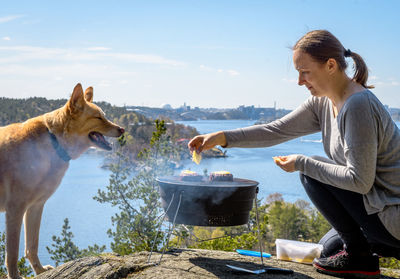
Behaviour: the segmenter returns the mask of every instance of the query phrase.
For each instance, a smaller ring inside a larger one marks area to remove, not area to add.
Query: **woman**
[[[384,252],[391,248],[390,256],[400,256],[400,132],[385,108],[369,89],[373,87],[367,85],[368,70],[361,56],[344,48],[338,39],[326,30],[314,30],[305,35],[293,46],[293,57],[294,65],[299,74],[298,84],[306,86],[312,95],[298,108],[282,118],[268,124],[227,131],[221,131],[195,137],[188,144],[189,149],[200,152],[218,145],[225,147],[269,147],[302,136],[321,131],[324,149],[328,158],[297,155],[284,156],[275,163],[287,172],[300,171],[300,178],[310,199],[332,226],[334,230],[324,237],[325,245],[320,258],[314,260],[314,267],[320,272],[338,276],[352,276],[366,278],[377,278],[380,274],[377,252]],[[351,79],[345,72],[347,65],[345,57],[351,57],[355,64],[355,73]],[[336,252],[339,244],[342,251]]]

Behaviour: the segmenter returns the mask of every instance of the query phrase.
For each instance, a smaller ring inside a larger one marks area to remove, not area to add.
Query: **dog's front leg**
[[[6,209],[6,259],[5,261],[8,273],[8,278],[13,279],[17,279],[21,278],[19,275],[18,266],[18,262],[19,244],[21,227],[25,208],[20,208],[17,206],[11,206]]]
[[[42,213],[44,204],[38,204],[30,207],[26,212],[24,217],[25,231],[25,257],[29,259],[30,263],[36,274],[39,274],[45,271],[54,268],[51,266],[47,266],[43,267],[38,257],[38,253],[39,233]]]

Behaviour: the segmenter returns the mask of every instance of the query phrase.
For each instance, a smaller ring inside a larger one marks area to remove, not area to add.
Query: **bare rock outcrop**
[[[269,273],[264,273],[260,275],[254,275],[236,272],[227,267],[226,265],[233,265],[253,270],[260,269],[261,265],[259,258],[244,256],[231,252],[216,251],[196,249],[181,249],[171,251],[165,254],[159,266],[147,263],[149,252],[141,252],[126,256],[120,256],[112,254],[105,254],[95,257],[89,257],[75,260],[64,264],[52,270],[46,272],[34,278],[38,279],[96,279],[139,278],[143,279],[152,278],[162,279],[181,278],[189,279],[200,278],[227,278],[231,279],[240,278],[242,279],[252,277],[278,279],[276,278],[305,279],[315,278],[320,279],[332,279],[333,277],[317,273],[311,265],[280,261],[273,257],[265,260],[264,263],[266,267],[275,267],[288,269],[292,269],[295,273],[288,275]],[[152,262],[158,261],[160,254],[153,252]],[[381,276],[387,279],[393,277]]]

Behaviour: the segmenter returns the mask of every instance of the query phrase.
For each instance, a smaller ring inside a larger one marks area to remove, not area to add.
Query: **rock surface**
[[[240,278],[242,279],[251,277],[258,278],[268,278],[275,279],[279,278],[302,279],[317,278],[322,279],[335,278],[330,276],[317,273],[311,265],[280,261],[273,257],[265,260],[264,263],[266,267],[276,267],[288,269],[292,269],[295,273],[289,275],[266,273],[259,275],[254,275],[247,273],[240,273],[232,270],[226,266],[227,264],[249,269],[254,270],[261,268],[261,263],[259,258],[243,256],[233,252],[214,251],[195,249],[181,249],[168,252],[163,257],[160,265],[148,264],[147,261],[149,252],[141,252],[126,256],[119,256],[112,254],[105,254],[95,257],[89,257],[75,260],[64,264],[52,270],[46,272],[34,278],[38,279],[94,279],[99,278],[103,279],[132,278],[155,278],[159,279],[168,278],[183,278],[187,279],[196,278],[227,278],[231,279]],[[160,254],[154,252],[151,259],[154,263],[159,260]],[[387,279],[393,277],[381,276]]]

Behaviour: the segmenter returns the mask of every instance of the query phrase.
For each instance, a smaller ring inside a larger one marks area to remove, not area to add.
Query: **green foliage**
[[[220,236],[216,235],[214,230],[211,234],[209,234],[208,238],[217,238],[213,240],[198,242],[197,244],[195,241],[191,247],[196,248],[212,250],[233,251],[238,248],[249,249],[257,249],[258,242],[258,238],[257,231],[253,229],[250,233],[245,233],[235,236],[231,236],[227,234],[229,233],[220,229],[223,235]],[[194,230],[194,234],[198,233],[200,229],[197,226]]]
[[[258,231],[259,229],[262,240],[263,249],[265,249],[264,241],[266,237],[267,231],[268,217],[266,213],[266,205],[261,205],[261,201],[259,199],[257,202],[259,210],[260,228],[257,227],[255,206],[250,213],[249,220],[249,224],[244,226],[222,227],[215,228],[205,227],[189,227],[190,233],[181,234],[183,232],[187,232],[178,226],[177,232],[178,236],[171,241],[171,245],[184,245],[191,248],[196,248],[213,250],[234,251],[237,249],[259,249],[259,236]]]
[[[315,209],[310,207],[308,202],[301,200],[296,201],[294,204],[286,202],[282,200],[278,200],[271,203],[268,209],[268,213],[270,226],[270,231],[274,239],[280,238],[287,239],[305,241],[318,242],[321,237],[330,229],[330,225],[320,213]]]
[[[318,242],[331,228],[331,226],[322,215],[321,213],[314,208],[312,210],[308,211],[308,222],[309,240],[312,242]]]
[[[5,265],[5,254],[6,250],[5,245],[5,233],[1,231],[0,236],[0,279],[2,276],[6,276],[7,273]],[[18,267],[19,271],[22,276],[27,277],[33,275],[33,271],[31,267],[27,264],[25,257],[22,257],[18,262]]]
[[[61,263],[67,262],[75,259],[90,256],[101,254],[107,248],[104,246],[99,247],[96,243],[94,246],[90,246],[86,249],[81,250],[73,243],[72,239],[74,236],[70,229],[69,222],[68,218],[66,218],[63,225],[61,235],[60,237],[56,236],[52,237],[53,242],[52,246],[54,250],[46,246],[46,248],[51,256],[51,259],[55,261],[57,267]]]
[[[260,232],[263,249],[265,251],[274,251],[275,245],[275,239],[279,238],[303,241],[318,242],[321,237],[330,229],[330,226],[320,213],[313,208],[305,201],[299,200],[294,203],[289,203],[284,201],[281,194],[276,193],[270,195],[262,205],[260,200],[257,201],[260,221]],[[236,249],[246,249],[259,250],[259,241],[255,207],[250,212],[249,226],[217,228],[191,227],[190,230],[191,233],[187,233],[178,227],[177,237],[172,240],[170,244],[179,245],[184,245],[189,247],[216,250],[233,251]]]
[[[5,260],[5,249],[6,251],[5,244],[5,233],[1,232],[0,235],[0,276],[6,275]]]
[[[11,123],[22,122],[30,118],[52,111],[61,107],[67,102],[67,99],[49,100],[42,97],[33,97],[25,99],[15,99],[2,97],[0,100],[0,126],[6,125]],[[116,121],[127,119],[130,123],[138,121],[145,121],[146,118],[142,115],[137,114],[133,112],[127,112],[126,108],[122,107],[117,107],[105,102],[95,102],[95,104],[99,105],[107,115],[108,118],[114,121],[115,118]]]
[[[269,212],[269,220],[274,238],[295,239],[300,238],[307,239],[309,232],[306,228],[307,224],[307,217],[304,211],[297,208],[296,205],[283,202],[277,201],[270,207]]]
[[[400,260],[398,260],[395,258],[380,258],[380,267],[395,269],[400,269]]]
[[[216,239],[206,241],[196,242],[192,242],[194,243],[188,247],[195,248],[214,250],[233,251],[240,248],[245,249],[258,249],[258,236],[256,228],[250,232],[246,233],[242,233],[238,235],[229,235],[229,230],[220,229],[216,229],[212,231],[207,234],[201,233],[202,228],[196,227],[193,232],[196,235],[201,235],[206,236],[204,240],[215,238]],[[220,235],[215,233],[220,231]]]
[[[156,178],[163,175],[169,175],[173,173],[173,166],[170,161],[180,161],[179,148],[173,144],[167,132],[166,123],[162,120],[156,120],[149,146],[138,153],[138,165],[135,170],[124,154],[125,143],[121,146],[117,153],[118,159],[116,163],[111,164],[110,169],[112,173],[106,191],[98,191],[97,196],[93,198],[102,203],[109,203],[113,206],[118,207],[120,211],[112,217],[112,223],[114,230],[109,229],[108,234],[113,240],[111,247],[113,251],[123,255],[138,251],[150,250],[158,228],[158,218],[161,213],[161,208],[159,198],[158,185]],[[156,244],[156,248],[160,244],[163,233]]]
[[[26,277],[31,277],[31,274],[33,277],[33,270],[29,264],[27,262],[25,257],[22,257],[18,262],[18,269],[19,271],[21,276]]]

